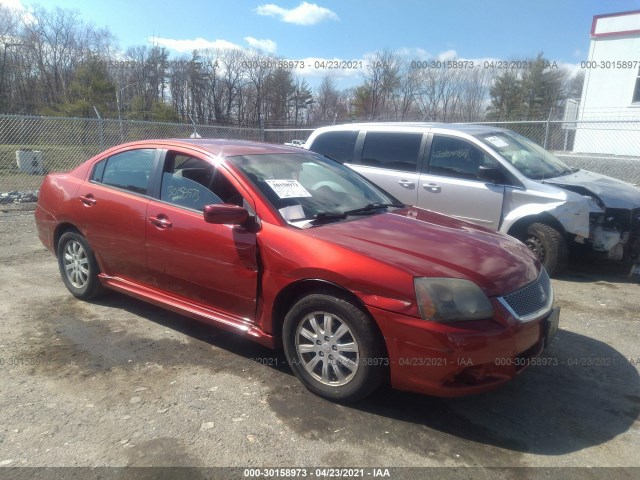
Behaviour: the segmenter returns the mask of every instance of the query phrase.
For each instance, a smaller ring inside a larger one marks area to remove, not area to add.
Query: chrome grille
[[[538,317],[550,309],[553,303],[553,291],[550,280],[544,268],[537,280],[517,291],[499,298],[499,300],[519,321],[529,321]]]

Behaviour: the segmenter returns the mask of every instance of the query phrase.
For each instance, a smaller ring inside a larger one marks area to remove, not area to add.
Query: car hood
[[[607,208],[626,209],[632,209],[640,207],[640,189],[629,183],[610,177],[586,170],[579,170],[577,172],[559,177],[544,180],[544,183],[551,184],[583,195],[594,196]]]
[[[343,247],[402,269],[413,276],[465,278],[477,284],[490,296],[504,295],[520,288],[536,279],[541,269],[539,262],[523,244],[509,236],[466,222],[430,211],[412,207],[376,215],[324,225],[304,230],[305,234]]]

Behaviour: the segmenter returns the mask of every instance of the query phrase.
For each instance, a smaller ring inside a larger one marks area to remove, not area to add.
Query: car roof
[[[508,130],[489,124],[446,123],[436,122],[368,122],[364,123],[354,123],[323,127],[317,130],[327,131],[332,130],[375,130],[384,131],[382,130],[397,131],[408,130],[413,131],[429,129],[436,129],[451,130],[471,134],[480,134],[490,132],[506,131]]]
[[[152,139],[129,143],[121,146],[131,146],[142,147],[147,146],[157,148],[168,147],[166,148],[177,147],[196,148],[217,156],[227,156],[261,154],[290,153],[300,154],[304,152],[301,148],[276,144],[272,144],[243,140],[225,139],[199,138],[197,139]]]

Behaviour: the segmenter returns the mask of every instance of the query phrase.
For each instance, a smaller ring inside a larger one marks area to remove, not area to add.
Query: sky
[[[297,72],[306,78],[319,78],[327,73],[335,75],[338,85],[361,80],[361,71],[344,68],[333,69],[309,68],[318,59],[333,59],[359,61],[370,57],[374,52],[386,49],[402,54],[408,60],[432,60],[456,58],[470,60],[496,59],[507,60],[535,57],[541,51],[549,61],[575,68],[588,57],[590,26],[594,15],[635,10],[640,10],[640,0],[292,0],[40,0],[0,0],[1,3],[28,9],[36,5],[77,10],[84,21],[98,27],[107,27],[114,35],[123,51],[130,46],[157,44],[167,47],[174,59],[188,54],[195,48],[233,47],[258,49],[289,60],[306,61],[306,70]]]

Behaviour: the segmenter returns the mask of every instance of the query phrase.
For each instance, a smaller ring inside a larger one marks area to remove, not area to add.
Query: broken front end
[[[588,240],[594,251],[605,254],[611,260],[622,260],[634,263],[640,261],[640,208],[631,209],[615,208],[605,208],[603,213],[590,213],[590,235]]]

